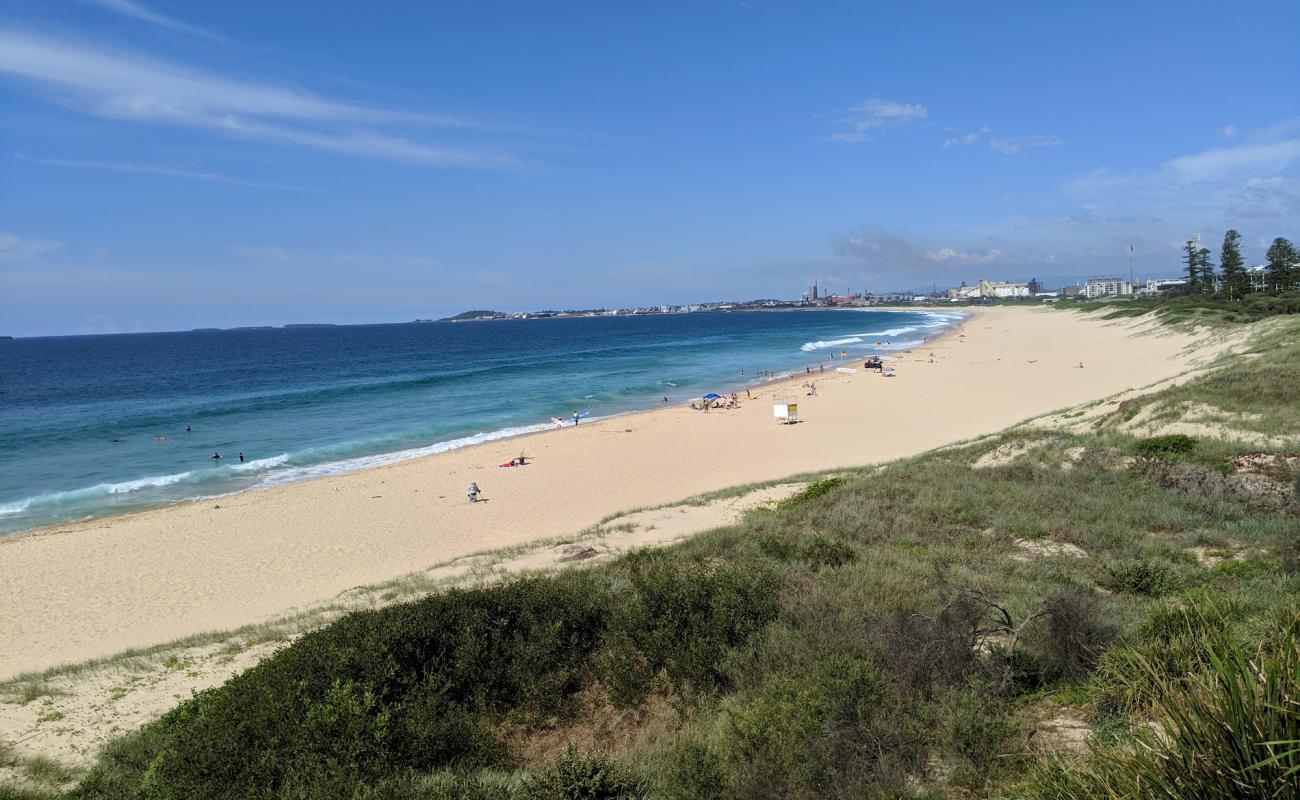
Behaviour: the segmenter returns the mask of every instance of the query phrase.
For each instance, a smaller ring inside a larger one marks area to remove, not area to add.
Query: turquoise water
[[[854,357],[913,346],[960,318],[952,313],[847,311],[730,313],[247,330],[17,339],[0,345],[0,533],[354,470],[542,429],[578,410],[593,419],[690,400],[710,391],[726,392],[757,381],[759,371],[790,373],[814,366],[845,349]]]

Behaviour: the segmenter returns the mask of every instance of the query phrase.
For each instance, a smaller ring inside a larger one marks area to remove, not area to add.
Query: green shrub
[[[1154,608],[1131,642],[1108,650],[1099,661],[1097,671],[1099,710],[1106,714],[1124,714],[1146,711],[1153,702],[1150,683],[1138,677],[1154,671],[1167,683],[1174,683],[1210,666],[1209,649],[1225,649],[1236,646],[1236,637],[1230,620],[1241,612],[1233,603],[1218,595],[1202,590],[1189,593],[1180,603]]]
[[[740,793],[745,796],[786,796],[810,787],[822,771],[814,757],[815,742],[824,729],[830,714],[830,701],[820,687],[811,681],[779,676],[765,683],[750,701],[729,714],[729,740],[728,755],[732,771],[737,774]]]
[[[1213,798],[1295,798],[1300,792],[1300,716],[1295,705],[1300,694],[1300,616],[1293,615],[1270,633],[1258,648],[1249,648],[1233,640],[1208,641],[1205,646],[1206,667],[1181,680],[1171,680],[1162,668],[1140,660],[1131,680],[1143,682],[1153,698],[1155,715],[1162,721],[1160,736],[1139,725],[1134,734],[1139,744],[1095,748],[1089,761],[1080,765],[1054,765],[1035,774],[1030,782],[1027,795],[1044,800],[1096,798],[1150,798],[1154,800],[1209,800]]]
[[[595,754],[582,755],[570,746],[553,766],[530,781],[524,791],[525,800],[638,800],[648,795],[644,783],[603,755]]]
[[[833,477],[814,481],[798,492],[779,502],[776,508],[783,510],[793,508],[825,495],[845,484],[848,479],[841,477]]]
[[[800,558],[807,563],[815,570],[839,567],[852,561],[856,556],[856,552],[853,547],[842,541],[821,535],[814,535],[800,548]]]
[[[1170,434],[1138,440],[1134,445],[1134,452],[1142,457],[1164,460],[1182,460],[1194,454],[1198,448],[1198,443],[1195,438],[1182,434]]]
[[[1178,578],[1168,563],[1149,560],[1132,560],[1108,564],[1099,579],[1099,583],[1106,588],[1116,592],[1152,597],[1159,597],[1177,588]]]
[[[489,763],[500,751],[482,727],[482,715],[513,709],[539,714],[556,709],[587,681],[588,659],[602,639],[608,612],[608,588],[587,573],[568,573],[552,578],[525,579],[484,589],[455,590],[413,603],[353,614],[313,633],[160,721],[158,730],[129,750],[134,767],[92,776],[83,786],[83,797],[132,796],[130,774],[152,800],[293,794],[348,793],[351,788],[400,769]]]
[[[720,757],[714,750],[699,742],[687,741],[675,747],[669,755],[661,795],[666,800],[726,800],[729,796],[729,782]]]
[[[1021,726],[1008,703],[979,690],[959,695],[952,704],[953,708],[948,721],[947,739],[949,749],[960,757],[964,763],[954,776],[959,783],[969,788],[981,789],[995,773],[1009,766],[1010,756],[1021,749]]]
[[[742,643],[778,615],[777,578],[760,565],[713,564],[702,561],[684,561],[662,551],[639,551],[626,560],[630,591],[618,601],[610,620],[609,644],[605,659],[605,683],[615,704],[625,707],[635,705],[656,688],[661,672],[675,692],[683,696],[715,690],[727,684],[722,662],[730,649]]]

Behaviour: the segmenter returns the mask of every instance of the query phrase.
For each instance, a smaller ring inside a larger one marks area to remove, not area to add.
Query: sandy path
[[[0,678],[209,630],[229,628],[470,553],[576,532],[617,511],[670,502],[702,492],[809,471],[884,461],[1008,427],[1026,418],[1157,381],[1188,369],[1199,353],[1186,350],[1194,339],[1185,333],[1139,331],[1150,323],[1113,323],[1048,309],[996,308],[978,310],[961,331],[902,356],[893,380],[863,371],[817,376],[818,397],[803,397],[802,378],[765,388],[740,410],[705,414],[676,407],[502,441],[379,468],[212,500],[53,528],[0,541]],[[770,415],[773,399],[799,401],[802,424],[777,426]],[[490,501],[470,506],[462,493],[473,479]],[[525,468],[497,468],[523,448],[535,461]]]

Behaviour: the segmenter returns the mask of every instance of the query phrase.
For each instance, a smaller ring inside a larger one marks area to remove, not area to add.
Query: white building
[[[1134,293],[1139,296],[1147,297],[1158,296],[1165,290],[1176,287],[1186,286],[1186,278],[1169,278],[1167,279],[1148,279],[1140,283],[1140,285],[1134,289]]]
[[[1099,298],[1108,296],[1129,295],[1133,291],[1129,282],[1119,278],[1095,278],[1087,281],[1083,288],[1084,295],[1089,299]]]
[[[1028,283],[997,282],[982,280],[975,285],[958,287],[948,290],[947,294],[950,299],[981,299],[1029,297],[1031,293]]]

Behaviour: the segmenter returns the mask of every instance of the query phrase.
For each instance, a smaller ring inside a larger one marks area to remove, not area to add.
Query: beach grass
[[[1295,431],[1300,350],[1285,325],[1258,342],[1257,355],[1146,396],[1122,410],[1073,426],[1034,425],[885,465],[803,477],[805,489],[721,529],[584,568],[443,591],[419,581],[386,584],[392,600],[301,634],[255,667],[111,744],[71,797],[498,797],[1087,797],[1102,787],[1172,785],[1186,797],[1222,796],[1223,787],[1275,787],[1300,761],[1294,747],[1294,656],[1300,624],[1300,509],[1295,444],[1256,444],[1221,433],[1280,437]],[[1213,407],[1201,434],[1160,432],[1162,408]],[[1222,750],[1224,770],[1169,769]],[[1216,736],[1226,719],[1236,738]],[[427,597],[397,603],[407,590]],[[740,496],[753,485],[710,497]]]

